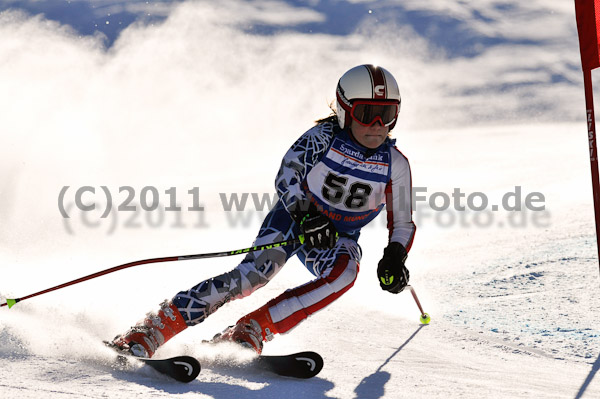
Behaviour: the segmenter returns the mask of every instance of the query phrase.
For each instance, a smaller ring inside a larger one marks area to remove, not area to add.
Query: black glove
[[[307,208],[306,203],[296,203],[295,210],[291,213],[292,217],[299,225],[301,233],[304,237],[303,243],[310,249],[314,248],[319,249],[328,249],[333,248],[338,238],[337,230],[331,220],[320,212],[311,202]]]
[[[392,242],[384,249],[384,254],[378,265],[377,273],[381,288],[395,294],[400,293],[407,286],[409,279],[409,272],[405,265],[405,261],[407,257],[407,252],[402,244],[396,242]]]

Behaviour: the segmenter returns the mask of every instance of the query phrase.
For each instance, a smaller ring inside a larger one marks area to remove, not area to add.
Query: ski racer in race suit
[[[159,346],[189,326],[197,325],[227,302],[247,296],[268,283],[281,269],[289,258],[296,255],[316,278],[312,281],[284,292],[256,310],[245,316],[212,341],[232,340],[253,349],[260,355],[264,342],[272,339],[275,334],[287,332],[309,316],[329,305],[352,287],[359,271],[361,250],[357,242],[361,228],[374,219],[386,205],[389,234],[389,241],[376,271],[381,288],[392,293],[399,293],[406,287],[409,277],[405,259],[413,241],[415,226],[412,220],[411,197],[412,186],[409,162],[394,145],[388,134],[396,122],[400,106],[400,93],[395,79],[385,68],[368,65],[361,65],[347,71],[339,80],[336,95],[336,115],[321,120],[297,140],[285,155],[275,182],[279,200],[266,217],[255,241],[256,246],[303,236],[303,244],[280,247],[249,253],[241,263],[231,271],[202,282],[162,303],[159,312],[149,314],[135,326],[113,340],[113,344],[138,356],[151,357]]]

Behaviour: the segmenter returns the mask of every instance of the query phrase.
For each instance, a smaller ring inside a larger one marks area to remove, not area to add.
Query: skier
[[[151,357],[160,346],[188,327],[201,323],[225,303],[248,295],[267,284],[281,269],[289,258],[296,255],[316,278],[306,284],[287,290],[258,309],[241,318],[237,323],[215,337],[213,341],[234,341],[261,353],[264,341],[270,341],[275,334],[287,332],[309,316],[329,305],[352,287],[358,274],[361,250],[357,242],[361,228],[373,220],[386,204],[389,235],[388,244],[376,270],[381,289],[397,294],[406,287],[410,275],[405,263],[416,229],[412,220],[411,197],[412,186],[409,162],[395,146],[388,133],[396,125],[401,99],[396,79],[385,68],[369,65],[360,65],[349,70],[339,80],[336,92],[336,110],[332,116],[320,120],[297,140],[285,155],[275,182],[279,199],[264,221],[254,245],[261,245],[300,237],[302,244],[274,248],[248,254],[240,264],[231,271],[202,282],[162,303],[159,312],[149,314],[135,326],[113,340],[114,346],[140,357]]]

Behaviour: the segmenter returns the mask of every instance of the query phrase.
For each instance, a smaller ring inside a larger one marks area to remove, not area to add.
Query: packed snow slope
[[[595,239],[586,128],[573,4],[558,1],[502,2],[488,0],[474,3],[458,1],[348,2],[293,1],[153,2],[72,2],[95,17],[129,15],[118,30],[84,29],[86,23],[43,2],[2,2],[0,17],[0,193],[0,300],[21,297],[112,266],[140,259],[238,249],[250,246],[274,192],[273,181],[284,151],[318,118],[328,114],[338,76],[352,66],[369,61],[394,72],[404,98],[399,122],[393,134],[401,151],[409,158],[418,199],[414,217],[419,229],[407,263],[418,296],[432,319],[428,326],[419,324],[419,312],[409,292],[393,296],[380,290],[374,273],[387,239],[384,217],[365,228],[359,242],[364,254],[356,286],[331,306],[265,346],[265,354],[315,349],[326,359],[321,375],[302,382],[246,368],[248,356],[229,346],[209,347],[201,343],[277,294],[312,279],[297,259],[292,259],[273,281],[250,297],[222,307],[203,324],[182,332],[156,355],[190,354],[199,358],[205,368],[195,382],[180,385],[144,367],[115,369],[113,354],[100,342],[120,333],[177,292],[234,267],[241,259],[234,257],[139,266],[0,308],[0,397],[5,398],[139,397],[250,398],[600,398],[600,326],[600,277]],[[151,10],[161,9],[157,18],[140,18]]]

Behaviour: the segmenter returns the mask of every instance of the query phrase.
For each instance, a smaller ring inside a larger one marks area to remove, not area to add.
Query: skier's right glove
[[[410,277],[409,272],[405,265],[405,261],[407,257],[407,252],[402,244],[395,242],[390,242],[388,246],[385,248],[383,258],[379,261],[377,272],[380,285],[382,289],[395,294],[400,293],[407,285]]]
[[[306,245],[308,249],[316,248],[317,249],[330,249],[334,247],[338,239],[338,235],[337,230],[331,220],[320,212],[312,203],[308,206],[308,210],[302,212],[302,209],[306,209],[306,204],[297,203],[294,212],[292,212],[292,218],[298,223],[300,231],[303,236],[300,241]]]

